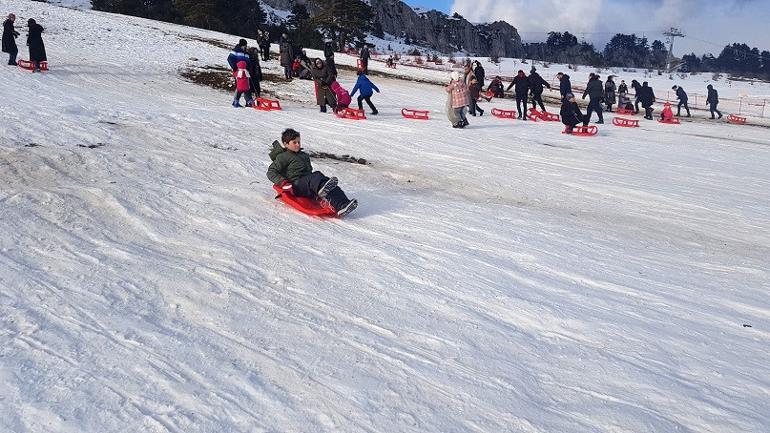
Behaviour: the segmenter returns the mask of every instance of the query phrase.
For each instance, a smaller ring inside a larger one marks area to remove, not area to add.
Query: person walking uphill
[[[232,73],[236,81],[236,91],[232,105],[235,108],[241,108],[240,101],[241,96],[245,97],[247,106],[252,106],[254,102],[251,95],[251,77],[248,71],[248,63],[245,61],[239,61],[237,65],[237,70]]]
[[[360,94],[357,99],[358,107],[359,111],[363,109],[362,105],[362,101],[366,101],[371,110],[371,115],[377,115],[378,111],[371,101],[371,96],[373,95],[373,91],[380,92],[376,85],[370,81],[366,74],[361,71],[357,71],[358,79],[351,92],[351,99],[360,89]]]
[[[40,72],[40,62],[47,61],[47,57],[42,35],[44,28],[33,19],[31,17],[28,21],[28,32],[27,43],[29,50],[30,61],[34,64],[33,72]]]
[[[356,199],[349,199],[338,186],[338,179],[334,177],[329,178],[319,171],[313,171],[309,155],[302,151],[300,133],[292,129],[285,129],[281,136],[281,144],[276,140],[269,155],[272,162],[268,168],[267,177],[275,185],[280,185],[282,190],[299,197],[306,197],[319,200],[326,200],[337,213],[340,218],[356,209],[358,204]]]
[[[714,89],[712,85],[709,84],[707,87],[708,93],[706,103],[709,104],[709,108],[711,115],[711,119],[714,119],[714,113],[717,113],[720,120],[723,116],[722,114],[717,108],[719,101],[718,92]]]
[[[523,70],[519,70],[516,76],[506,89],[507,91],[514,87],[517,109],[519,118],[523,120],[527,120],[527,115],[528,103],[527,101],[530,85],[528,78]],[[524,106],[522,112],[522,101]]]
[[[549,84],[538,74],[535,67],[533,66],[530,71],[529,80],[530,89],[532,101],[532,107],[536,109],[536,104],[537,102],[544,113],[546,110],[542,98],[542,94],[545,88],[551,89]]]
[[[586,114],[584,120],[584,125],[587,125],[591,118],[593,112],[596,111],[598,118],[597,124],[604,124],[601,104],[604,92],[604,86],[600,80],[600,76],[592,73],[590,76],[589,81],[583,94],[581,99],[585,99],[589,95],[589,102]]]
[[[337,103],[335,94],[330,87],[335,78],[328,69],[325,64],[320,58],[316,58],[313,63],[312,67],[309,69],[312,77],[315,83],[316,99],[317,103],[320,107],[320,112],[326,112],[326,105],[328,104],[335,111]],[[307,67],[304,63],[303,66]]]
[[[677,116],[680,116],[681,107],[684,106],[687,113],[687,117],[691,117],[690,111],[688,105],[688,96],[682,87],[674,85],[672,88],[676,93],[677,98],[679,102],[677,106]]]
[[[449,96],[447,107],[448,118],[453,122],[453,128],[463,128],[469,124],[465,114],[465,108],[468,104],[469,94],[467,87],[457,71],[453,71],[450,75],[450,82],[446,89]]]
[[[464,80],[469,93],[468,101],[470,114],[475,117],[479,112],[479,116],[483,116],[484,110],[478,106],[478,101],[481,89],[479,82],[472,70],[470,65],[465,65],[465,73]],[[488,102],[489,98],[487,98]]]
[[[8,65],[17,65],[16,58],[18,54],[18,48],[15,40],[20,34],[14,29],[14,24],[16,17],[12,12],[3,23],[2,46],[2,52],[9,53],[9,58]]]
[[[639,110],[640,98],[642,94],[642,86],[638,81],[634,79],[631,83],[631,86],[634,92],[635,96],[634,106],[635,110],[635,114],[639,114]]]

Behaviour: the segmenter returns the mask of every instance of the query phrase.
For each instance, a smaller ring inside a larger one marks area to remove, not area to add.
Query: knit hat
[[[240,46],[247,46],[248,43],[247,43],[246,39],[240,39],[239,43],[237,44]]]

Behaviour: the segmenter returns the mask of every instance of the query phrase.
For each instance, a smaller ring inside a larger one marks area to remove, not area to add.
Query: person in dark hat
[[[28,33],[27,44],[29,48],[29,52],[30,60],[34,66],[33,72],[40,72],[40,63],[47,60],[46,52],[42,36],[44,29],[41,25],[37,24],[34,19],[30,18],[28,21]]]
[[[18,52],[18,48],[15,41],[19,34],[14,28],[14,24],[16,17],[12,12],[3,23],[2,46],[2,52],[5,52],[9,54],[9,58],[8,65],[17,65],[16,59]]]
[[[677,107],[677,116],[681,116],[680,115],[681,108],[683,105],[687,113],[687,117],[691,117],[690,111],[688,105],[688,96],[682,87],[675,85],[671,87],[676,93],[677,98],[679,101]]]

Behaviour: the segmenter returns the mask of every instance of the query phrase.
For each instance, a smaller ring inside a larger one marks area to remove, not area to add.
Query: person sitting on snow
[[[300,133],[290,128],[283,131],[280,143],[276,140],[270,153],[271,163],[267,172],[267,177],[275,185],[279,185],[284,192],[289,192],[295,196],[327,201],[340,218],[355,210],[358,204],[356,199],[349,199],[338,185],[338,179],[334,177],[329,178],[319,171],[313,171],[309,155],[302,151]]]
[[[669,121],[674,118],[673,114],[673,111],[670,103],[666,102],[660,116],[661,121]]]
[[[585,118],[578,105],[575,96],[571,93],[567,93],[563,98],[560,111],[560,115],[562,122],[566,127],[564,132],[568,134],[572,133],[574,127],[580,123],[584,123]]]
[[[335,108],[334,106],[334,113],[338,112],[343,111],[348,108],[351,102],[351,97],[348,91],[341,86],[336,80],[331,83],[329,87],[334,93],[336,97],[337,103]]]
[[[247,69],[248,65],[246,61],[239,61],[237,64],[237,69],[233,72],[233,76],[236,80],[236,91],[232,106],[236,108],[241,108],[240,99],[243,94],[245,98],[247,106],[252,106],[254,102],[252,98],[251,90],[250,75]]]

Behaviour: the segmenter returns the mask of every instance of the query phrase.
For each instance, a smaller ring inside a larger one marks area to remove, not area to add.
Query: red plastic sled
[[[616,110],[616,114],[621,115],[632,115],[636,113],[633,110],[620,107],[619,106]]]
[[[19,60],[18,59],[17,64],[20,68],[27,70],[32,71],[34,70],[34,63],[30,61],[24,60]],[[48,71],[48,65],[47,61],[41,61],[40,64],[40,69],[43,71]]]
[[[261,111],[278,111],[282,110],[279,100],[274,100],[258,97],[253,107],[254,108]]]
[[[290,193],[284,192],[279,185],[272,185],[278,196],[275,198],[280,198],[285,203],[303,213],[314,216],[336,216],[336,212],[326,202],[322,202],[306,197],[298,197]]]
[[[490,90],[489,90],[485,92],[485,96],[490,99],[494,97],[494,92]]]
[[[727,117],[728,122],[733,123],[731,124],[745,125],[747,120],[746,117],[737,116],[730,113]]]
[[[356,120],[365,120],[366,118],[364,111],[362,110],[347,108],[338,111],[334,114],[338,117],[341,118]]]
[[[634,128],[639,127],[639,120],[621,118],[619,117],[614,117],[612,123],[616,126],[630,128]]]
[[[401,113],[403,117],[411,119],[424,120],[429,120],[429,110],[416,110],[412,109],[402,108]]]
[[[530,108],[530,117],[532,120],[553,121],[560,121],[560,115],[553,113],[545,112],[541,112],[534,108]]]
[[[678,125],[681,123],[679,119],[675,118],[672,118],[668,119],[659,119],[658,122],[660,123],[667,124],[671,124]]]
[[[580,136],[592,136],[597,135],[599,129],[595,126],[591,125],[592,126],[575,126],[572,131],[571,135]],[[562,133],[567,133],[566,127]]]
[[[497,108],[493,108],[491,112],[493,116],[500,118],[509,119],[516,119],[517,114],[516,111],[512,110],[502,110]]]

